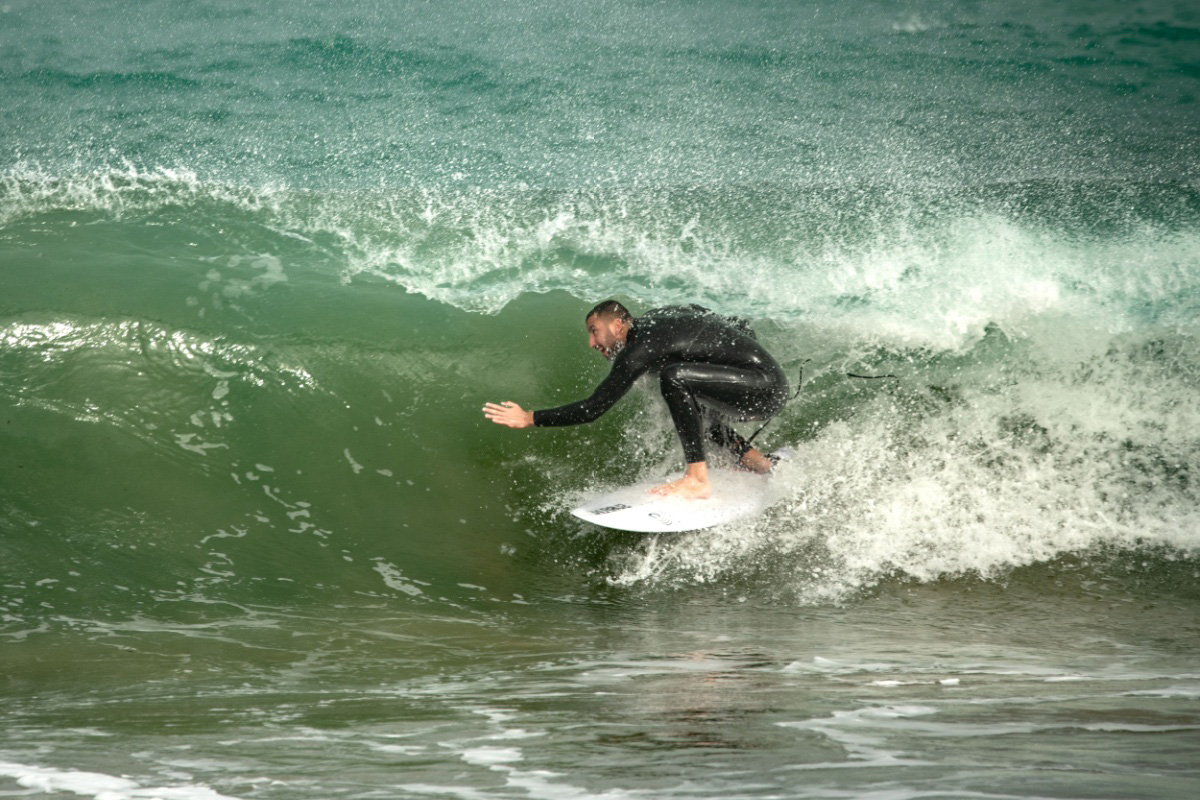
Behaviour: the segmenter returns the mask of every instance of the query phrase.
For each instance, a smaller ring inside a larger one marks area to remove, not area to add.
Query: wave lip
[[[142,168],[128,162],[111,169],[56,176],[28,163],[0,175],[0,226],[107,221],[133,225],[177,225],[181,217],[259,239],[272,236],[343,283],[375,277],[458,308],[494,314],[523,294],[562,291],[584,298],[624,295],[653,305],[696,301],[732,313],[791,322],[802,317],[817,325],[942,349],[971,345],[992,324],[1021,336],[1031,322],[1054,315],[1094,318],[1116,332],[1148,322],[1185,323],[1195,315],[1196,253],[1200,251],[1200,193],[1182,185],[1098,183],[960,187],[855,186],[853,191],[821,186],[626,188],[586,191],[412,189],[345,192],[298,190],[280,184],[240,185],[207,179],[188,169]]]

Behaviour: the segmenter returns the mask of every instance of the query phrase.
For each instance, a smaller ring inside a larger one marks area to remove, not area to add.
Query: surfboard
[[[590,497],[570,513],[578,518],[609,529],[646,533],[684,532],[708,528],[756,515],[770,506],[775,500],[770,476],[729,470],[712,470],[709,475],[713,490],[712,497],[704,499],[683,499],[649,494],[649,489],[671,479],[667,477],[646,479],[632,485]]]

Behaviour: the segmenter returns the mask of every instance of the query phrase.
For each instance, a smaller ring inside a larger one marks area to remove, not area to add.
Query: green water
[[[1186,3],[542,3],[6,2],[0,17],[0,795],[69,798],[745,798],[1193,798],[1200,773],[1198,334],[1200,17]],[[680,469],[680,449],[654,385],[639,387],[597,423],[572,429],[508,431],[481,417],[485,400],[545,408],[587,396],[607,367],[587,346],[582,314],[608,296],[636,311],[688,301],[746,317],[803,390],[759,440],[797,453],[773,478],[783,499],[759,518],[690,535],[647,537],[598,530],[568,515],[586,491]]]

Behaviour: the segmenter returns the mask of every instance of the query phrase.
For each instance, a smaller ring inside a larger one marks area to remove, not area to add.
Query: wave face
[[[129,529],[166,528],[168,549],[249,548],[260,562],[286,538],[320,549],[359,535],[383,553],[399,525],[409,525],[422,553],[456,536],[495,536],[498,547],[528,520],[517,508],[545,504],[538,528],[553,535],[577,529],[561,512],[585,487],[671,466],[678,450],[660,404],[648,390],[598,425],[578,430],[506,435],[483,424],[477,408],[487,398],[511,397],[536,408],[585,395],[604,369],[586,353],[580,318],[596,297],[620,296],[637,309],[689,301],[756,319],[764,342],[805,382],[802,394],[763,436],[770,445],[799,444],[786,503],[739,533],[698,536],[654,556],[630,552],[604,568],[617,583],[689,582],[754,575],[769,562],[771,592],[825,601],[897,573],[925,580],[968,574],[989,575],[1100,548],[1196,548],[1196,335],[1200,197],[1182,184],[1046,183],[915,189],[890,186],[654,189],[359,192],[237,187],[171,171],[125,169],[68,177],[13,170],[2,183],[8,280],[2,354],[10,434],[10,514],[31,524],[47,511],[82,529],[96,559]],[[239,571],[213,576],[189,560],[168,576],[221,584]],[[123,585],[142,583],[136,558]],[[271,567],[271,580],[295,580],[290,571]],[[42,534],[29,529],[33,565]],[[862,381],[848,373],[896,377]]]

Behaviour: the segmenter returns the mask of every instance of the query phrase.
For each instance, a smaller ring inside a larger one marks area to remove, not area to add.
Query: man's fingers
[[[523,411],[510,400],[500,404],[492,403],[485,403],[483,410],[485,417],[493,422],[510,427],[520,427],[523,420]]]

